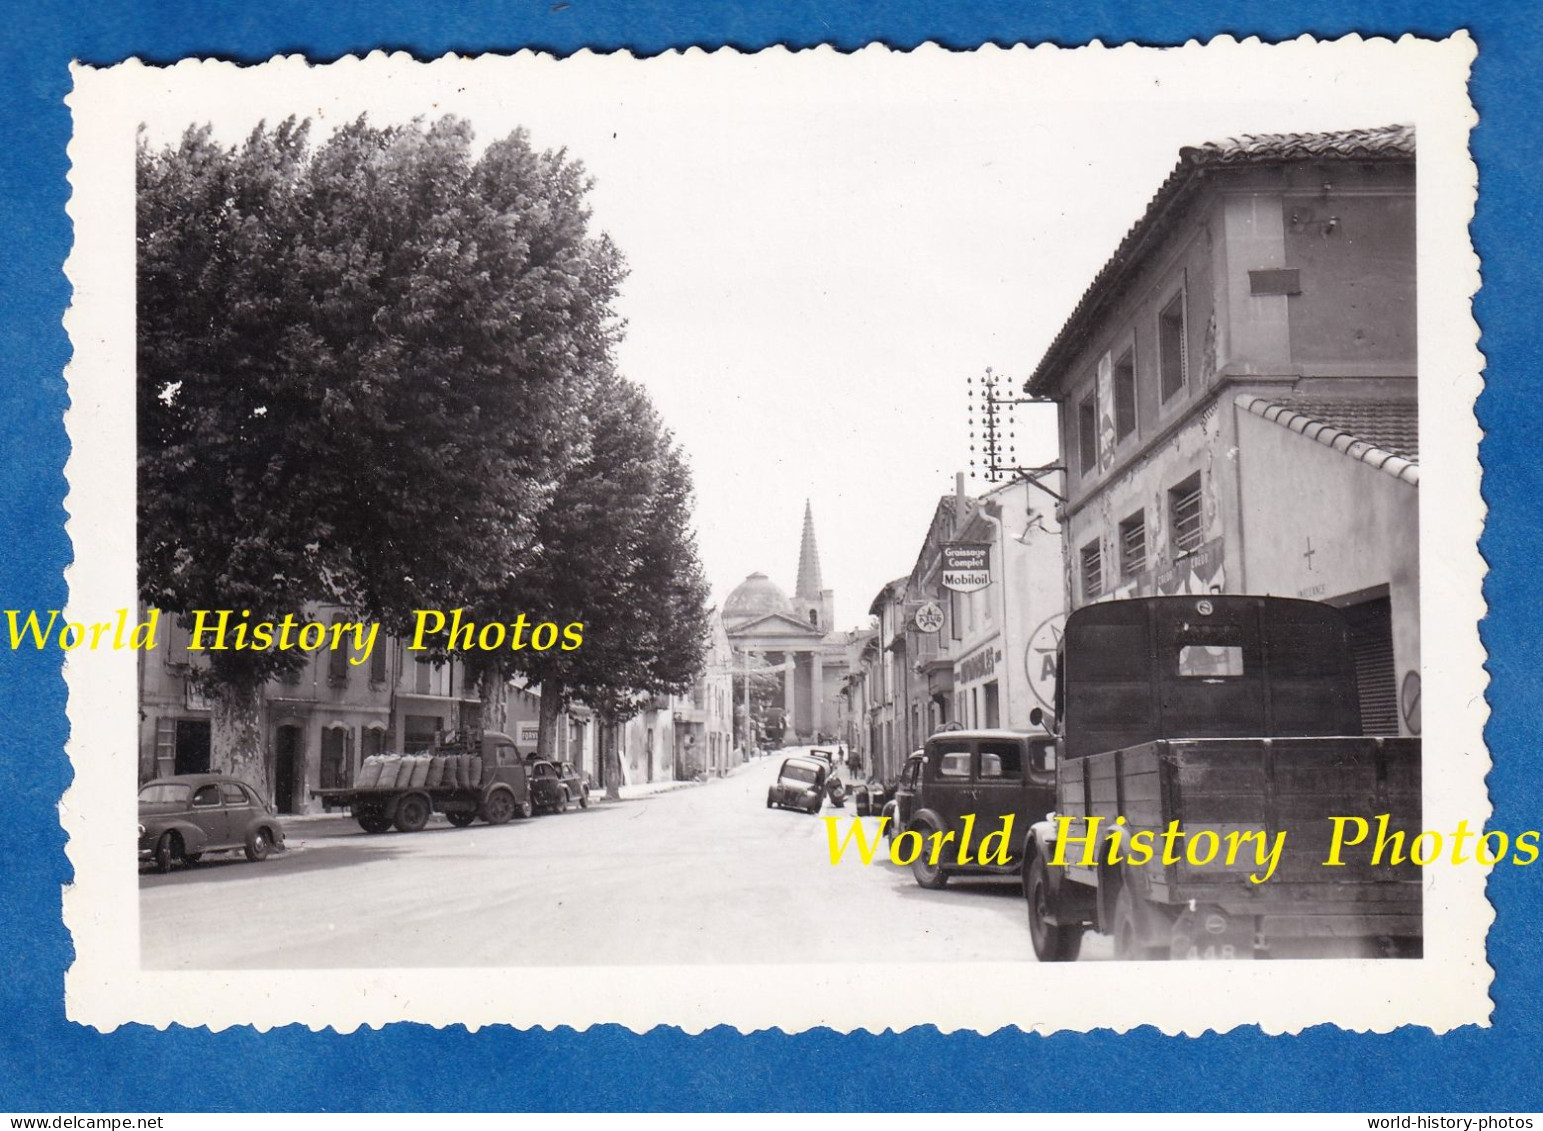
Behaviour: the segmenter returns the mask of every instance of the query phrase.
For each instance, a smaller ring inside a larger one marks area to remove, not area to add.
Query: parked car
[[[565,812],[571,800],[569,785],[562,771],[555,763],[532,756],[527,757],[525,764],[532,805],[537,812]],[[575,784],[579,787],[577,792],[581,805],[587,806],[587,795],[582,788],[582,781],[575,776]]]
[[[589,804],[590,785],[571,762],[563,762],[558,764],[559,777],[567,793],[569,803],[578,805],[582,809],[587,809]]]
[[[797,808],[814,815],[819,812],[823,804],[825,784],[830,770],[821,760],[799,756],[783,760],[777,780],[768,788],[767,807]]]
[[[166,777],[147,783],[139,792],[138,850],[140,858],[150,860],[158,872],[169,872],[177,862],[192,865],[209,852],[244,851],[249,861],[263,861],[272,850],[284,848],[284,831],[276,815],[249,785],[231,777],[203,774]]]
[[[924,757],[924,750],[912,751],[902,768],[891,798],[883,806],[881,815],[888,818],[884,825],[885,836],[890,839],[907,828],[915,809],[915,803]]]

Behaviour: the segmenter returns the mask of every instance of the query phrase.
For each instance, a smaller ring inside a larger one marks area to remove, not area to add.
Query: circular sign
[[[944,625],[944,613],[940,606],[932,601],[922,605],[916,612],[914,622],[918,630],[929,633],[940,632]]]
[[[1197,602],[1196,607],[1198,613],[1203,616],[1209,616],[1214,612],[1214,607],[1211,601],[1203,599]]]
[[[1025,651],[1024,661],[1027,680],[1034,695],[1041,705],[1048,710],[1053,708],[1057,649],[1064,628],[1065,613],[1057,613],[1040,624],[1033,633]]]

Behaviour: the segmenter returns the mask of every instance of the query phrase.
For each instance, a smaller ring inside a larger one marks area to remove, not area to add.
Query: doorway
[[[177,719],[175,727],[174,750],[174,773],[179,775],[209,773],[211,766],[211,724],[208,720],[192,719]]]
[[[281,814],[292,814],[297,812],[295,797],[298,784],[304,780],[304,761],[302,732],[300,726],[286,725],[279,727],[276,734],[274,783],[276,811]]]

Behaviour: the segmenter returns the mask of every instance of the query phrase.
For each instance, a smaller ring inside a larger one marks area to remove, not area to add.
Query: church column
[[[816,650],[811,652],[811,694],[812,698],[811,725],[813,733],[817,736],[823,728],[823,660],[820,652]]]
[[[784,709],[786,713],[786,724],[788,732],[796,732],[795,707],[795,694],[794,687],[796,671],[795,653],[789,651],[785,653],[783,678],[784,692]]]

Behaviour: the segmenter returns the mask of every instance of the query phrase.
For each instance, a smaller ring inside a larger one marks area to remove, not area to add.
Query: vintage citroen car
[[[785,759],[779,771],[778,778],[768,789],[767,807],[797,808],[816,815],[822,807],[829,769],[823,762],[809,757],[796,756]]]
[[[138,847],[140,859],[149,859],[159,873],[169,872],[175,863],[194,864],[206,853],[241,850],[250,861],[262,861],[271,850],[284,848],[284,830],[277,817],[248,784],[233,778],[206,774],[171,776],[146,783],[139,791]]]

